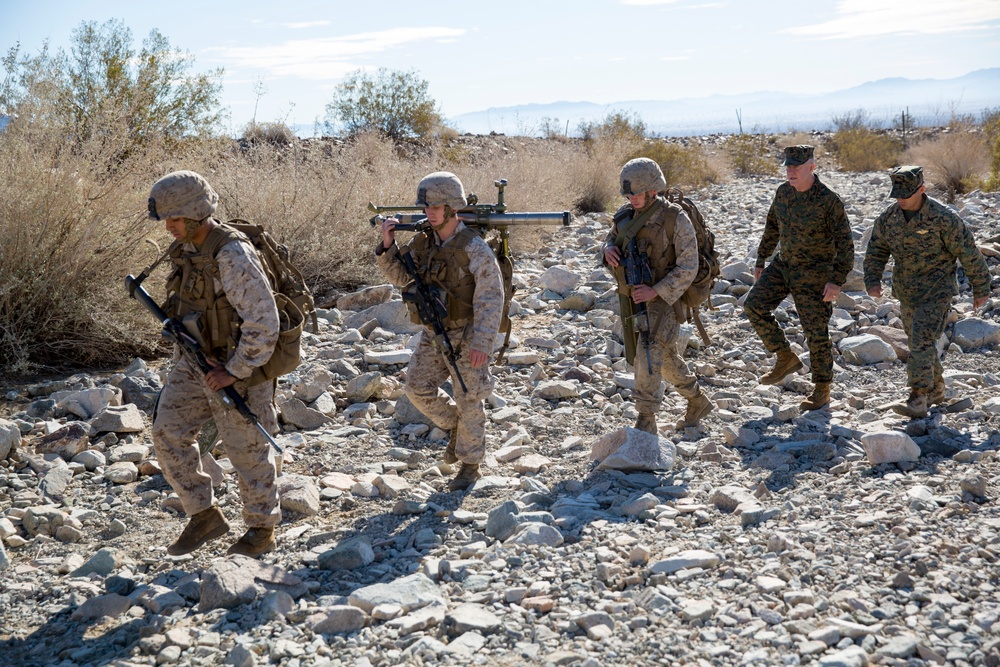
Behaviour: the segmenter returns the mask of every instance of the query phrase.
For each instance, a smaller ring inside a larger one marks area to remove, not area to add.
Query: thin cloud
[[[302,29],[316,27],[321,27],[330,25],[332,21],[326,20],[318,20],[316,21],[300,22],[284,23],[283,26],[290,29]]]
[[[988,23],[1000,20],[1000,3],[995,0],[951,0],[944,2],[937,0],[911,0],[902,4],[896,0],[839,0],[836,9],[836,18],[823,23],[791,28],[783,31],[790,34],[827,39],[845,39],[895,34],[937,34],[985,29],[989,29]]]
[[[679,0],[620,0],[622,5],[631,6],[656,6],[676,3]]]
[[[466,33],[464,29],[437,27],[422,28],[398,28],[382,31],[335,37],[288,41],[278,45],[256,45],[252,47],[212,47],[205,50],[229,66],[264,70],[275,76],[293,76],[311,80],[325,80],[338,79],[359,68],[357,60],[395,48],[415,43],[457,38]]]
[[[665,56],[660,58],[661,61],[673,62],[678,61],[684,61],[691,60],[691,56]]]

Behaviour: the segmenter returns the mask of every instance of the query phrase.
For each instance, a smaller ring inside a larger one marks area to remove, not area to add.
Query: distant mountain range
[[[1000,68],[978,70],[952,80],[891,78],[865,83],[849,89],[822,94],[806,95],[778,92],[765,92],[667,100],[626,101],[604,104],[585,102],[560,102],[489,108],[483,111],[466,113],[447,119],[450,125],[463,133],[484,134],[494,132],[512,135],[541,136],[544,121],[563,134],[568,126],[570,136],[575,135],[581,122],[602,121],[609,113],[620,112],[637,115],[645,124],[649,132],[666,136],[685,136],[738,132],[740,128],[739,114],[744,132],[756,131],[823,130],[831,128],[833,118],[861,109],[867,110],[871,121],[890,127],[905,109],[919,125],[944,125],[954,114],[979,116],[982,109],[1000,107]]]

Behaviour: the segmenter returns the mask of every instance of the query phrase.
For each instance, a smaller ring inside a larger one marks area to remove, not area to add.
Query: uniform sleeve
[[[382,253],[376,255],[377,264],[382,272],[391,283],[397,286],[402,287],[408,284],[411,280],[402,263],[398,258],[399,254],[398,244],[394,243]]]
[[[226,370],[235,377],[242,379],[249,377],[254,369],[265,364],[273,353],[279,334],[279,318],[272,290],[256,253],[250,245],[243,241],[231,241],[221,248],[216,256],[222,290],[242,321],[240,328],[240,339],[234,355],[226,364]]]
[[[658,296],[668,304],[672,305],[680,298],[696,277],[699,265],[699,259],[696,233],[692,224],[686,213],[682,211],[677,214],[674,226],[673,244],[676,257],[676,266],[652,287]]]
[[[467,248],[469,259],[469,270],[475,277],[475,289],[473,297],[473,324],[471,342],[472,349],[490,354],[493,350],[496,338],[502,318],[505,297],[501,272],[493,251],[482,239],[477,237]]]
[[[945,231],[944,240],[946,246],[951,254],[960,261],[972,287],[974,298],[988,297],[990,293],[990,273],[984,257],[976,245],[973,233],[958,215],[953,215],[952,222]]]
[[[885,239],[885,226],[889,211],[885,211],[873,223],[872,229],[863,264],[865,290],[880,286],[883,272],[890,256],[890,247]]]
[[[831,231],[833,236],[835,251],[833,263],[833,274],[830,282],[841,287],[846,281],[847,277],[854,265],[854,242],[851,227],[842,200],[835,196],[831,208],[830,215]]]
[[[767,258],[771,256],[777,247],[780,236],[780,230],[775,211],[774,203],[772,202],[767,215],[764,232],[758,246],[755,267],[762,268],[765,266]]]

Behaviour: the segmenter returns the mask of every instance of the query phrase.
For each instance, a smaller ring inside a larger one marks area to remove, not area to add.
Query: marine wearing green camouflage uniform
[[[915,393],[928,395],[931,403],[944,401],[943,369],[935,345],[943,333],[952,298],[959,293],[955,260],[961,262],[972,287],[974,298],[983,299],[990,294],[990,276],[988,267],[976,244],[972,233],[957,214],[941,202],[922,193],[923,174],[920,166],[904,166],[893,170],[891,198],[906,200],[920,194],[923,201],[914,200],[914,210],[904,210],[898,201],[890,205],[874,222],[863,265],[865,287],[870,291],[880,291],[882,274],[889,258],[893,257],[892,294],[900,301],[900,312],[910,351],[906,366],[908,385]]]
[[[764,270],[748,294],[743,310],[769,353],[791,355],[789,343],[772,312],[788,295],[792,296],[809,349],[813,382],[828,387],[833,378],[832,345],[828,328],[833,304],[823,299],[826,284],[843,285],[853,265],[854,247],[850,225],[841,198],[813,174],[813,183],[805,192],[799,192],[788,181],[779,186],[766,218],[765,229],[757,250],[756,267]],[[785,165],[800,166],[813,160],[812,146],[791,146],[785,150]],[[780,251],[767,268],[763,266],[780,242]]]

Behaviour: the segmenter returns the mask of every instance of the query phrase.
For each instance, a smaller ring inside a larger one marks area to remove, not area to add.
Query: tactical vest
[[[656,208],[649,219],[635,234],[637,248],[639,252],[647,254],[654,285],[662,279],[676,266],[676,253],[673,242],[674,232],[677,215],[682,209],[675,204],[668,203],[662,197],[658,197],[653,204]],[[628,224],[627,220],[618,223],[620,227]]]
[[[446,329],[461,328],[471,322],[473,315],[473,299],[475,291],[475,278],[469,269],[470,260],[467,248],[477,235],[474,230],[466,228],[456,233],[454,238],[444,245],[437,245],[432,230],[417,235],[407,244],[421,280],[435,291],[446,309],[447,315],[443,322]],[[422,324],[415,305],[407,301],[411,322]],[[403,290],[408,291],[415,289],[415,285],[412,281]]]

